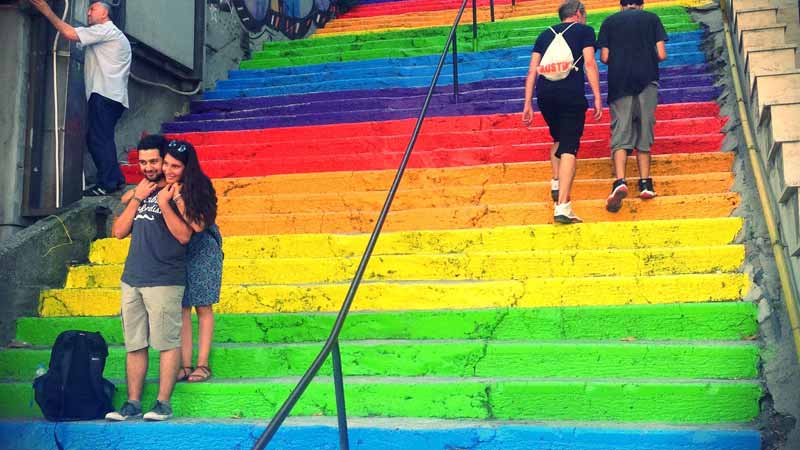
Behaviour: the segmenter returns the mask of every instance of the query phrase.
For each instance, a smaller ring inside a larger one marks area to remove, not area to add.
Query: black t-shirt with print
[[[576,65],[578,71],[572,70],[565,79],[556,81],[549,80],[542,76],[537,77],[536,90],[537,95],[579,96],[585,98],[584,82],[585,83],[584,61],[582,57],[579,61],[585,47],[595,47],[595,33],[592,27],[579,23],[575,23],[562,35],[572,51],[574,60],[578,61]],[[543,56],[556,35],[549,28],[540,33],[534,44],[533,52]],[[562,23],[552,26],[553,30],[560,33],[573,23]]]
[[[132,227],[129,250],[122,277],[123,282],[133,287],[176,286],[184,286],[186,281],[186,246],[181,244],[168,229],[157,200],[157,194],[162,189],[157,189],[138,206]],[[174,208],[171,200],[169,205]]]
[[[596,47],[609,49],[608,72],[608,103],[625,96],[637,95],[651,83],[659,80],[658,58],[656,48],[656,42],[669,40],[659,16],[650,12],[636,9],[627,9],[607,17],[601,26]]]

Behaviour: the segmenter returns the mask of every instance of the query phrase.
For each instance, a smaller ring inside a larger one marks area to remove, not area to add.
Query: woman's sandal
[[[187,377],[187,382],[193,383],[200,382],[204,382],[211,378],[212,374],[211,369],[207,366],[199,366]]]
[[[187,367],[182,367],[179,371],[179,375],[176,380],[176,382],[181,382],[188,381],[189,378],[194,371],[194,367],[190,366],[185,366]]]

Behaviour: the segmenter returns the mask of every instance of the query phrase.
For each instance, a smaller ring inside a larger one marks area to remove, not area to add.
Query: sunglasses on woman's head
[[[179,141],[173,140],[168,143],[168,148],[173,149],[177,149],[176,151],[180,153],[181,153],[187,150],[186,145],[178,142]]]

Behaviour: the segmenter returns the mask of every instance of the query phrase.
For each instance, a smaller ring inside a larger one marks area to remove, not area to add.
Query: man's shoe
[[[638,186],[640,192],[639,197],[644,200],[648,200],[653,198],[657,196],[657,195],[654,189],[652,178],[645,178],[639,180]]]
[[[141,407],[136,406],[130,402],[126,401],[121,407],[118,411],[114,411],[110,412],[105,415],[105,419],[111,421],[124,421],[130,418],[138,418],[142,416],[142,411]]]
[[[107,196],[119,190],[121,186],[118,186],[112,189],[105,188],[96,184],[95,186],[86,189],[82,192],[83,197],[90,197]]]
[[[554,221],[557,223],[568,224],[581,223],[582,221],[578,216],[573,213],[571,206],[571,201],[566,203],[558,204],[557,203],[554,209]]]
[[[628,188],[626,183],[624,179],[616,179],[613,184],[611,193],[607,199],[606,209],[610,212],[618,212],[621,208],[622,204],[622,200],[627,196],[628,192]]]
[[[172,409],[170,405],[157,400],[155,405],[152,410],[144,414],[143,419],[149,421],[163,421],[168,419],[172,417],[173,413]]]
[[[559,180],[557,179],[551,179],[551,196],[553,201],[556,202],[558,201],[559,193]]]

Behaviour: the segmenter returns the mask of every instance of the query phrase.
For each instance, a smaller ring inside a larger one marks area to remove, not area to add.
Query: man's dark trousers
[[[115,127],[125,108],[121,103],[107,98],[96,93],[92,93],[88,102],[88,121],[87,144],[89,152],[97,168],[97,185],[108,191],[115,191],[120,184],[124,184],[125,180],[118,163],[115,141]]]

